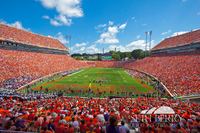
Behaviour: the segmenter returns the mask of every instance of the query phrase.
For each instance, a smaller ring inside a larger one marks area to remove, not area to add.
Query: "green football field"
[[[88,68],[64,77],[56,79],[52,81],[40,83],[33,87],[33,90],[41,90],[41,85],[42,87],[42,91],[46,91],[47,89],[45,88],[48,88],[48,92],[57,91],[62,91],[66,94],[64,95],[75,96],[73,95],[84,96],[92,95],[97,96],[120,96],[136,94],[142,94],[155,92],[155,90],[150,86],[144,83],[139,79],[134,78],[127,73],[124,69],[116,68]]]

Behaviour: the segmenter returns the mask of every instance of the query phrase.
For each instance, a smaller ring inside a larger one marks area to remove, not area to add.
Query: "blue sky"
[[[165,38],[171,36],[184,33],[192,30],[200,28],[200,0],[1,0],[0,17],[0,21],[4,23],[36,33],[56,38],[63,42],[66,46],[70,47],[72,53],[84,52],[91,53],[102,52],[103,47],[107,51],[116,49],[123,51],[132,51],[133,49],[140,48],[144,49],[145,41],[145,33],[143,32],[153,30],[152,39],[152,44],[155,45]],[[67,35],[71,35],[71,41],[68,45]]]

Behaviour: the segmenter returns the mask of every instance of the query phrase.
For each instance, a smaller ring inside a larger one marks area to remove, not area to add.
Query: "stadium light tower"
[[[151,41],[152,31],[149,32],[149,38],[150,36],[149,41],[149,51],[151,51]]]
[[[145,32],[146,38],[145,51],[145,57],[146,55],[147,47],[148,39],[147,41],[148,32]]]
[[[71,51],[71,35],[66,35],[66,39],[68,40],[69,50],[69,55]]]

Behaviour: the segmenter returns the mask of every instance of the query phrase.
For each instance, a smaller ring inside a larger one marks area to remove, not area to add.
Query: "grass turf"
[[[88,69],[83,69],[82,71],[66,76],[56,79],[52,81],[40,83],[35,86],[33,86],[33,90],[40,90],[40,85],[44,88],[48,88],[49,92],[51,92],[57,90],[64,90],[66,94],[71,96],[75,95],[88,96],[88,92],[90,87],[94,94],[104,94],[104,96],[108,96],[115,95],[122,96],[126,94],[124,93],[141,94],[155,92],[154,88],[153,87],[141,82],[141,80],[139,79],[134,78],[127,73],[124,69],[116,68],[86,68]],[[97,81],[103,81],[103,83],[102,84],[98,83],[95,82]]]

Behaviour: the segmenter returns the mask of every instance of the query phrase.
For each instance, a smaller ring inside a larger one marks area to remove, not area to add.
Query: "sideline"
[[[86,69],[82,69],[78,71],[70,74],[69,75],[65,75],[68,77],[69,76],[70,77],[71,76],[75,74],[77,74],[85,70]]]
[[[63,74],[62,73],[67,71],[63,71],[59,72],[56,72],[52,74],[47,75],[40,78],[34,80],[22,86],[15,90],[18,91],[19,91],[23,89],[29,85],[32,85],[42,80],[49,79],[47,78],[53,77],[59,74]],[[70,74],[66,76],[71,76],[72,74],[77,73],[84,70],[85,69],[82,69],[78,71]]]
[[[172,94],[168,89],[163,83],[164,82],[162,82],[156,77],[146,72],[135,69],[130,69],[126,68],[124,69],[130,70],[137,71],[137,72],[145,74],[153,78],[160,83],[170,96],[174,98],[174,94],[173,96]]]

